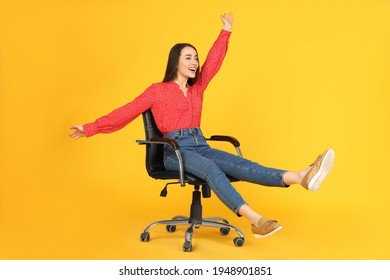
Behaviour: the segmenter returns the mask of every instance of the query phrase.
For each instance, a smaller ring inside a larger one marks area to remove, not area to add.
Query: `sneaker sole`
[[[253,234],[255,238],[265,238],[270,236],[271,235],[272,235],[282,229],[282,226],[281,226],[277,228],[265,235],[257,234]]]
[[[334,161],[334,159],[335,155],[333,150],[329,149],[326,153],[322,161],[319,169],[317,172],[310,181],[308,185],[308,189],[313,192],[316,192],[332,168]]]

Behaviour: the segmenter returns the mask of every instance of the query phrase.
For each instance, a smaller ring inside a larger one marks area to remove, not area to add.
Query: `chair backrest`
[[[156,144],[146,144],[146,168],[150,176],[155,177],[153,176],[157,171],[157,173],[165,171],[163,160],[163,151],[164,145]],[[145,133],[145,139],[149,141],[154,137],[162,137],[162,133],[159,130],[156,124],[153,116],[151,111],[147,110],[142,114],[143,118]]]
[[[159,179],[180,179],[179,172],[171,171],[166,170],[163,162],[164,152],[164,144],[146,144],[146,168],[148,173],[152,178]],[[145,140],[149,141],[156,137],[163,137],[162,133],[161,133],[156,124],[151,110],[148,110],[142,113],[143,118],[145,133]]]

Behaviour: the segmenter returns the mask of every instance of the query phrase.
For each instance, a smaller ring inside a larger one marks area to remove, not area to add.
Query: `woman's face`
[[[181,76],[188,79],[189,78],[194,78],[196,75],[197,68],[199,67],[198,56],[194,48],[187,46],[182,49],[180,54],[179,61],[177,68],[177,77]]]

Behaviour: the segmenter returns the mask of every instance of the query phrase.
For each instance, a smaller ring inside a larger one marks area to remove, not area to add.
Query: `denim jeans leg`
[[[202,155],[207,158],[212,160],[220,167],[222,171],[228,175],[241,180],[265,186],[288,187],[284,184],[283,180],[283,176],[286,170],[265,167],[257,163],[235,155],[219,150],[210,148],[204,151]]]
[[[212,161],[202,156],[196,151],[193,151],[186,149],[181,150],[185,172],[187,172],[196,176],[207,182],[209,186],[221,201],[230,209],[237,214],[240,207],[246,203],[227,178],[225,173]],[[178,161],[175,154],[168,152],[165,158],[164,163],[167,170],[178,171],[179,169]]]

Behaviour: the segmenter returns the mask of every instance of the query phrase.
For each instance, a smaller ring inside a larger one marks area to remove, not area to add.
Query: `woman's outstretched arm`
[[[198,88],[200,92],[204,91],[209,83],[219,70],[225,57],[228,47],[229,40],[234,19],[232,13],[227,14],[229,15],[224,14],[220,16],[223,24],[223,29],[216,40],[211,48],[201,69],[200,75],[198,81],[193,85]]]

